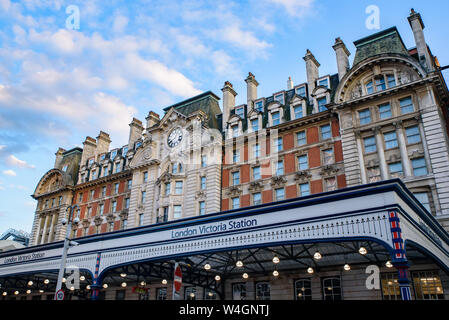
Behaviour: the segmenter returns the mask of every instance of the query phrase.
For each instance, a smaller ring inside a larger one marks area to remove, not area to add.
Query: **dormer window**
[[[100,157],[100,161],[106,160],[105,159],[106,154],[102,154]]]
[[[274,96],[274,100],[278,102],[283,105],[284,103],[284,95],[285,94],[281,93],[279,94],[278,94]]]
[[[303,109],[302,105],[298,105],[294,107],[294,111],[295,119],[298,119],[303,117]]]
[[[251,127],[253,132],[258,131],[259,129],[259,123],[258,119],[255,119],[251,120]]]
[[[322,112],[327,110],[326,106],[327,102],[327,98],[326,97],[322,97],[322,98],[317,99],[318,107],[319,112]]]
[[[305,86],[302,86],[295,89],[296,94],[302,97],[305,97],[306,95],[306,90]]]
[[[91,166],[94,162],[94,158],[92,158],[88,160],[88,166]]]
[[[279,125],[280,123],[280,114],[277,110],[277,112],[273,112],[272,115],[272,126]]]
[[[242,106],[238,107],[236,107],[235,110],[235,114],[239,116],[239,117],[243,119],[244,117],[244,107]]]
[[[111,153],[111,159],[114,159],[115,158],[117,154],[117,150],[113,150]]]
[[[123,147],[122,152],[122,156],[125,157],[126,156],[128,151],[128,147]]]
[[[366,88],[367,94],[370,94],[374,92],[373,85],[373,83],[374,82],[370,81],[366,84]]]
[[[318,84],[319,86],[323,86],[327,88],[329,88],[329,83],[328,78],[323,79],[319,80]]]
[[[233,137],[237,137],[239,134],[239,126],[237,125],[235,125],[231,127],[232,131],[232,135]]]
[[[260,112],[264,111],[263,110],[263,102],[262,100],[260,101],[255,102],[255,109]]]

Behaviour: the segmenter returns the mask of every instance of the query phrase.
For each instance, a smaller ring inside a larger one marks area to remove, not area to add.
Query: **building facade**
[[[110,150],[109,134],[101,131],[96,139],[87,136],[82,149],[58,150],[54,167],[43,176],[32,196],[38,201],[29,249],[47,255],[45,269],[53,270],[66,228],[63,222],[69,207],[75,212],[71,237],[82,245],[72,249],[72,262],[85,271],[86,285],[72,297],[100,296],[107,299],[171,299],[174,261],[181,261],[186,277],[180,295],[186,299],[410,299],[447,299],[449,295],[449,195],[448,90],[437,61],[425,41],[421,16],[412,9],[408,18],[416,43],[416,48],[406,48],[396,28],[390,28],[354,42],[356,49],[351,67],[349,60],[350,52],[339,37],[334,44],[338,73],[320,76],[320,64],[309,49],[303,58],[307,75],[306,82],[295,85],[290,77],[285,88],[267,97],[257,96],[258,81],[251,72],[246,79],[247,103],[236,106],[234,86],[226,80],[222,89],[222,110],[216,94],[208,92],[165,108],[163,117],[149,111],[145,126],[138,118],[131,121],[128,145]],[[381,286],[373,289],[366,288],[366,271],[373,265],[379,269]],[[8,275],[10,263],[16,263],[15,257],[5,256],[0,275]],[[2,287],[17,285],[20,275],[5,279]],[[48,287],[34,287],[34,296],[41,297],[41,291]],[[17,289],[17,296],[28,297]]]

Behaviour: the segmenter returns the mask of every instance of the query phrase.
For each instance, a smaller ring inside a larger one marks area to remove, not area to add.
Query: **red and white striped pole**
[[[180,266],[176,261],[174,268],[174,273],[173,290],[173,294],[172,299],[175,300],[179,300],[180,298],[180,292],[182,284],[182,271]]]

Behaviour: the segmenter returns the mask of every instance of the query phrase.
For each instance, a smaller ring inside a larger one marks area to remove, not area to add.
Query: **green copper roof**
[[[187,116],[199,110],[200,110],[207,114],[208,118],[208,122],[207,123],[210,128],[220,129],[217,119],[217,115],[222,113],[221,112],[218,101],[220,98],[211,91],[208,91],[201,94],[183,101],[167,107],[162,110],[167,111],[172,108],[174,108],[179,112]]]
[[[353,43],[356,47],[356,52],[354,60],[353,65],[355,65],[364,60],[375,55],[392,53],[399,54],[408,55],[408,51],[405,46],[400,36],[396,27],[393,27],[356,41]]]

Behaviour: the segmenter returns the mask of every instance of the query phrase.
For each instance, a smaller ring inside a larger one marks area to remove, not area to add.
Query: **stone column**
[[[47,214],[45,215],[45,219],[42,235],[41,241],[40,245],[41,244],[45,243],[45,239],[46,233],[49,217],[49,215]]]
[[[379,165],[381,173],[382,180],[388,180],[389,176],[388,168],[386,163],[385,154],[382,136],[380,132],[380,127],[375,127],[377,128],[373,128],[376,140],[377,149],[379,160]]]
[[[52,237],[54,226],[54,222],[56,214],[52,214],[51,217],[49,229],[49,233],[48,237],[47,242],[51,242],[53,240]]]
[[[360,172],[361,180],[362,184],[366,184],[367,182],[366,168],[365,167],[363,150],[362,143],[361,139],[360,132],[356,132],[355,134],[357,146],[357,152],[359,160]]]
[[[402,163],[403,168],[405,177],[409,177],[413,175],[412,173],[412,169],[409,157],[407,151],[406,142],[403,129],[402,126],[402,121],[400,121],[392,124],[395,126],[401,155]]]

